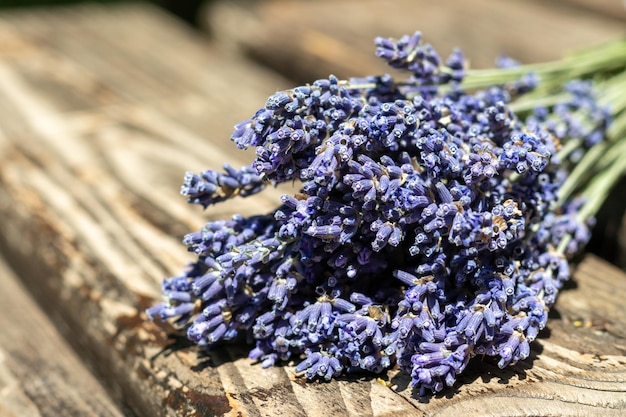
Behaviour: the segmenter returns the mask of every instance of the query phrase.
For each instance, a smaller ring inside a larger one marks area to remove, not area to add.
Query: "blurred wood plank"
[[[254,112],[285,81],[246,63],[215,54],[205,40],[181,24],[149,5],[127,5],[109,9],[95,6],[15,11],[0,16],[0,151],[3,162],[13,161],[1,175],[2,247],[46,311],[69,327],[68,338],[124,401],[141,416],[187,415],[193,412],[230,409],[215,369],[197,373],[189,369],[194,360],[182,362],[179,356],[158,357],[154,367],[150,359],[170,343],[163,329],[145,321],[143,310],[159,298],[160,279],[178,272],[191,258],[180,243],[183,234],[200,227],[205,217],[198,207],[188,207],[178,192],[185,171],[217,167],[224,163],[243,164],[247,154],[231,157],[229,136],[235,123]],[[213,216],[231,215],[235,210],[250,213],[257,208],[235,202],[214,212]],[[16,202],[39,205],[35,214]]]
[[[626,25],[620,21],[576,7],[564,7],[562,2],[514,0],[504,2],[496,0],[451,0],[444,2],[434,2],[426,0],[401,0],[391,3],[378,0],[307,1],[289,0],[272,0],[260,2],[232,1],[213,2],[204,15],[204,24],[219,41],[240,48],[250,56],[301,83],[308,82],[334,74],[341,78],[384,73],[393,71],[374,55],[373,41],[376,36],[397,37],[420,30],[425,40],[433,44],[444,59],[456,47],[460,47],[470,61],[472,69],[492,67],[497,57],[504,53],[525,63],[556,59],[568,50],[593,45],[626,34]]]
[[[218,167],[224,163],[242,164],[250,155],[234,152],[228,138],[234,123],[250,116],[274,90],[286,87],[289,82],[208,42],[146,4],[105,7],[93,6],[34,10],[0,15],[0,253],[5,256],[44,309],[64,331],[68,339],[113,390],[113,395],[140,416],[185,416],[208,415],[245,416],[408,416],[493,415],[500,416],[557,415],[619,416],[625,414],[626,344],[620,295],[626,292],[626,275],[596,258],[587,256],[576,277],[577,287],[564,293],[544,338],[533,344],[530,360],[502,371],[491,361],[476,359],[454,389],[425,399],[416,398],[404,376],[391,371],[380,380],[366,377],[311,384],[295,378],[291,365],[265,370],[245,359],[245,346],[201,353],[169,328],[147,321],[143,311],[160,297],[160,279],[178,273],[191,258],[179,241],[184,233],[199,228],[205,219],[268,211],[278,204],[279,190],[268,190],[253,200],[236,201],[202,214],[199,208],[186,205],[178,192],[184,171]]]
[[[9,269],[4,260],[0,259],[0,328],[2,332],[0,339],[0,416],[31,417],[59,416],[78,417],[86,416],[121,417],[122,413],[108,396],[105,390],[84,365],[76,354],[57,331],[50,320],[25,290],[13,272]]]
[[[621,0],[560,0],[562,2],[589,12],[593,12],[601,14],[608,18],[615,19],[621,19],[622,21],[626,21],[626,3]]]

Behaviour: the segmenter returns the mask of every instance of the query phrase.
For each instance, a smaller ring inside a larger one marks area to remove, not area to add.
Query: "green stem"
[[[614,120],[608,130],[606,140],[587,151],[582,160],[576,165],[559,191],[559,198],[558,205],[560,205],[576,191],[586,184],[590,178],[603,169],[608,169],[607,165],[616,157],[626,158],[626,149],[623,144],[626,140],[626,93],[626,71],[622,71],[619,75],[612,76],[609,80],[599,85],[597,89],[599,100],[599,105],[610,107]],[[569,153],[571,147],[568,142],[559,154]],[[588,189],[593,185],[589,184],[583,188]]]
[[[582,179],[592,173],[593,168],[597,162],[605,152],[608,147],[607,143],[603,142],[590,149],[571,172],[567,179],[559,189],[559,198],[557,204],[560,207],[583,182]]]
[[[511,102],[509,106],[513,112],[517,114],[527,112],[539,107],[550,107],[563,102],[570,98],[572,94],[564,93],[553,95],[541,95],[537,97],[529,95],[524,96],[520,99]]]
[[[594,151],[594,161],[598,160],[598,165],[605,165],[600,171],[596,173],[586,186],[582,194],[586,201],[583,206],[577,214],[578,221],[585,222],[591,217],[595,215],[608,197],[610,192],[618,181],[626,174],[626,137],[624,137],[611,147],[598,145],[590,150],[587,155]],[[560,254],[564,255],[568,245],[573,237],[567,234],[560,242],[556,250]],[[560,189],[558,205],[561,206],[572,190],[566,189],[565,186]],[[577,185],[577,178],[570,174],[566,183],[570,187]],[[594,166],[593,162],[590,159],[585,166],[589,165]],[[603,152],[609,147],[610,152]],[[585,168],[583,167],[578,172],[583,172]]]
[[[602,171],[597,174],[590,182],[583,195],[587,199],[585,203],[578,214],[578,218],[583,221],[592,216],[595,215],[607,197],[613,187],[626,172],[626,140],[620,150],[621,153],[615,155],[611,164]]]
[[[470,71],[467,78],[462,84],[465,89],[475,89],[497,84],[502,84],[516,80],[528,73],[536,73],[542,81],[542,90],[551,88],[567,80],[579,78],[601,71],[607,72],[626,67],[626,39],[621,39],[595,48],[578,52],[562,59],[550,62],[526,65],[513,68],[507,70],[501,69],[475,70]]]

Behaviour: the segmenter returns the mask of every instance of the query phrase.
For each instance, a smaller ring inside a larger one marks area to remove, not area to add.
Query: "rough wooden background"
[[[241,200],[204,212],[186,204],[178,192],[184,171],[250,162],[250,155],[236,151],[228,139],[233,125],[253,113],[270,94],[294,83],[273,71],[279,70],[295,78],[375,72],[377,64],[369,60],[373,35],[419,29],[441,42],[458,43],[478,60],[491,59],[505,47],[515,57],[531,61],[554,57],[566,49],[624,34],[623,20],[571,6],[562,9],[536,2],[509,1],[505,7],[496,1],[451,2],[455,7],[430,7],[426,1],[395,2],[399,14],[382,1],[287,1],[252,4],[223,3],[206,10],[214,40],[210,41],[149,5],[89,6],[27,10],[0,14],[0,253],[10,266],[0,265],[0,416],[117,415],[158,416],[446,416],[469,415],[529,416],[538,415],[617,416],[626,415],[626,326],[623,303],[626,275],[595,256],[586,256],[582,261],[570,289],[562,293],[547,329],[533,346],[529,360],[502,371],[492,361],[476,358],[454,388],[439,395],[420,399],[414,395],[405,376],[390,372],[382,378],[343,379],[329,383],[307,383],[294,377],[292,366],[263,370],[249,361],[240,347],[203,354],[169,329],[147,321],[143,310],[159,299],[161,278],[177,273],[191,258],[180,243],[182,235],[201,226],[209,218],[222,218],[236,212],[248,214],[273,208],[280,192],[272,189],[251,201]],[[481,19],[484,30],[471,30],[473,19]],[[415,23],[410,15],[403,8],[415,7]]]

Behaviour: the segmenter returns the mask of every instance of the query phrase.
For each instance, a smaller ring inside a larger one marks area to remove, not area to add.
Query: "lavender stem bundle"
[[[526,358],[564,282],[571,277],[569,261],[589,240],[591,219],[611,188],[626,169],[625,88],[626,42],[620,41],[554,62],[525,67],[503,58],[501,69],[468,72],[465,57],[457,50],[444,62],[431,46],[422,42],[420,32],[397,39],[376,38],[376,54],[405,77],[397,80],[388,74],[340,81],[334,76],[272,95],[255,115],[237,125],[231,138],[240,149],[256,148],[256,157],[250,166],[186,174],[181,192],[190,202],[206,207],[237,196],[248,197],[283,182],[298,182],[300,192],[284,196],[271,213],[208,222],[201,230],[185,236],[184,242],[198,257],[181,275],[163,280],[164,301],[146,311],[151,318],[174,319],[197,345],[209,347],[228,340],[245,340],[254,345],[249,356],[267,366],[295,361],[297,375],[326,380],[349,372],[381,372],[396,365],[409,374],[420,395],[452,386],[473,356],[494,356],[502,368]]]

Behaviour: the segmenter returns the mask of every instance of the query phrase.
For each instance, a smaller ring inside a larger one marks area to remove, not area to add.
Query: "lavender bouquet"
[[[408,374],[421,395],[450,387],[474,356],[495,356],[501,368],[525,359],[570,271],[569,260],[589,241],[591,219],[626,168],[626,94],[626,41],[615,42],[551,63],[522,67],[507,57],[499,60],[499,69],[467,72],[467,61],[458,49],[444,62],[431,46],[422,42],[420,32],[396,40],[376,38],[376,54],[402,75],[401,79],[386,75],[338,81],[334,76],[272,95],[255,115],[237,125],[231,139],[240,149],[256,148],[256,158],[250,166],[186,174],[181,192],[190,202],[206,207],[234,197],[248,197],[283,182],[296,182],[301,190],[296,195],[284,195],[272,213],[209,222],[199,231],[186,235],[183,242],[198,257],[181,275],[163,280],[164,301],[146,311],[151,318],[171,319],[187,329],[188,339],[208,348],[224,341],[244,339],[254,346],[248,355],[265,367],[295,361],[297,375],[328,380],[344,373],[361,371],[379,373],[396,365]]]

